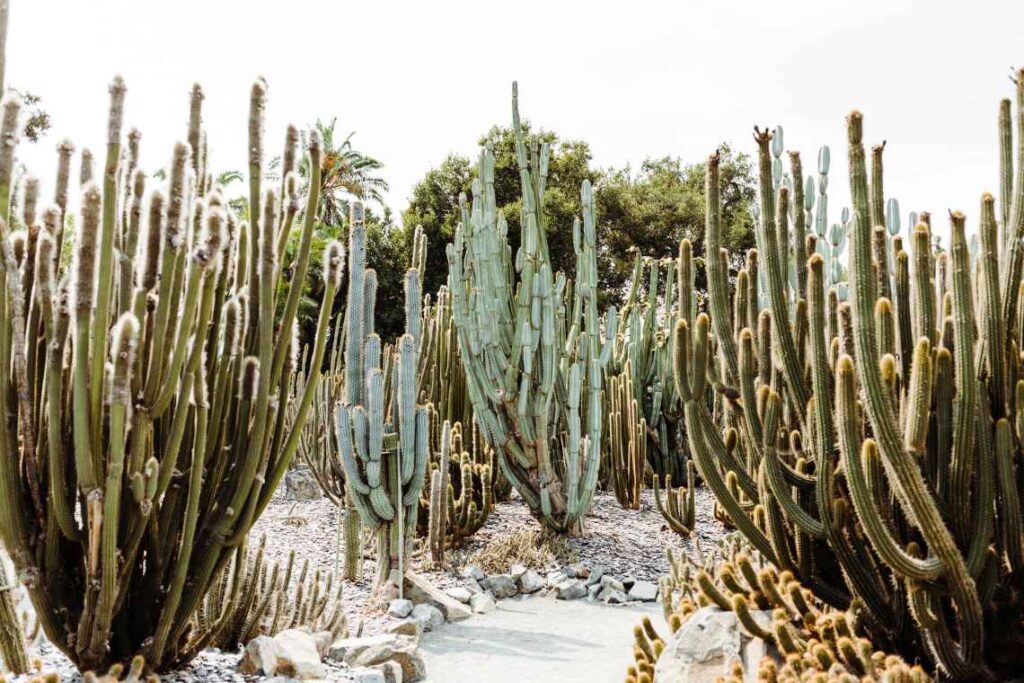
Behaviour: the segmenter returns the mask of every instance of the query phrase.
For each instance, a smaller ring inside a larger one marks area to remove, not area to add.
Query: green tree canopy
[[[654,258],[675,256],[680,238],[687,237],[694,243],[694,255],[703,257],[704,209],[704,162],[687,164],[675,156],[645,160],[636,173],[630,167],[600,171],[590,168],[590,145],[580,140],[562,140],[555,132],[541,131],[536,138],[552,146],[545,202],[549,245],[553,266],[571,275],[575,268],[571,229],[580,208],[580,187],[585,177],[594,182],[598,216],[599,274],[603,298],[613,303],[621,298],[631,276],[634,249]],[[451,239],[460,216],[458,195],[465,192],[468,198],[476,170],[469,158],[453,154],[427,173],[413,189],[408,208],[403,214],[404,233],[421,224],[428,239],[428,264],[424,289],[430,293],[445,282],[447,265],[444,248]],[[726,229],[726,246],[734,252],[753,246],[753,221],[750,208],[755,198],[755,183],[750,158],[722,144],[720,155],[723,218]],[[495,199],[507,219],[513,249],[518,248],[520,224],[521,192],[511,128],[495,127],[480,139],[480,144],[492,143],[495,155]]]
[[[408,207],[402,215],[405,232],[410,233],[418,225],[422,225],[428,244],[426,276],[424,286],[425,292],[434,292],[447,280],[447,263],[445,249],[460,218],[459,195],[464,192],[470,201],[472,183],[476,173],[474,164],[466,156],[448,155],[439,167],[429,170],[422,180],[413,188]],[[563,140],[554,132],[542,130],[533,137],[537,142],[548,144],[550,149],[549,170],[545,196],[546,227],[550,255],[554,269],[575,273],[575,257],[572,240],[573,219],[581,214],[580,187],[584,179],[597,180],[597,173],[590,168],[591,153],[587,143],[577,140]],[[520,232],[521,192],[520,178],[515,158],[514,135],[511,127],[494,126],[478,142],[493,145],[495,161],[495,191],[496,201],[508,224],[510,242],[514,250],[518,249]]]
[[[598,220],[599,277],[605,292],[623,292],[631,275],[634,250],[639,250],[642,255],[657,258],[677,256],[679,241],[684,237],[692,240],[694,256],[702,258],[705,225],[704,184],[705,162],[687,164],[676,156],[645,160],[635,174],[629,166],[622,169],[610,169],[602,174],[595,190]],[[746,154],[734,152],[726,143],[720,147],[720,176],[725,246],[734,254],[753,246],[753,220],[750,208],[755,198],[755,184],[751,160]],[[698,275],[703,276],[703,268],[699,268]]]

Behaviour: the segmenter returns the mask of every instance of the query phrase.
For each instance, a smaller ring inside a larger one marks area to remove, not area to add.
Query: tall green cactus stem
[[[429,408],[416,402],[420,313],[419,275],[414,268],[406,273],[406,333],[397,341],[393,359],[394,375],[390,380],[394,396],[390,411],[386,411],[385,380],[380,339],[372,332],[372,306],[367,305],[366,275],[374,273],[365,269],[365,228],[362,203],[354,202],[351,207],[350,226],[350,270],[346,348],[346,400],[337,405],[336,424],[339,451],[345,471],[348,492],[364,526],[377,532],[377,572],[375,588],[382,597],[403,591],[406,549],[414,534],[420,493],[424,482],[429,454]]]
[[[602,345],[597,305],[596,226],[594,199],[589,180],[582,187],[583,222],[572,226],[578,266],[573,288],[562,273],[553,273],[547,243],[544,202],[548,168],[548,147],[526,139],[519,117],[517,89],[513,85],[513,131],[522,191],[521,246],[514,258],[507,240],[507,225],[495,202],[493,151],[487,146],[481,151],[478,178],[474,181],[472,208],[463,203],[462,221],[448,250],[449,278],[454,318],[474,412],[487,441],[496,449],[502,470],[522,496],[536,518],[551,529],[562,532],[579,529],[590,504],[598,479],[602,428],[601,399],[602,367],[610,357],[617,323],[613,308],[606,318],[607,342]]]
[[[193,92],[188,144],[175,145],[166,189],[147,188],[138,171],[138,132],[129,133],[126,153],[122,154],[123,81],[115,79],[110,95],[107,158],[98,187],[87,159],[80,214],[74,217],[73,259],[68,267],[60,257],[71,147],[60,145],[55,206],[38,214],[29,201],[21,214],[35,237],[33,258],[12,259],[18,239],[0,227],[4,261],[0,270],[0,364],[13,370],[0,374],[0,401],[10,420],[0,420],[0,531],[48,639],[84,670],[128,662],[139,652],[156,671],[179,665],[197,653],[195,617],[205,594],[234,555],[292,460],[318,381],[307,382],[290,421],[282,419],[294,365],[282,361],[292,343],[289,302],[301,292],[310,254],[304,249],[280,269],[274,242],[283,221],[275,192],[254,193],[252,230],[238,228],[206,164],[205,135],[201,128],[201,89]],[[7,99],[0,125],[0,226],[10,225],[10,162],[17,140],[17,100]],[[330,312],[344,265],[340,244],[326,248],[324,299],[310,358],[315,367],[322,362]],[[264,286],[250,298],[246,260],[250,257]],[[319,141],[312,135],[309,153],[313,167],[318,166]],[[315,224],[307,219],[299,242],[309,243]],[[306,216],[315,215],[315,191],[306,198]],[[255,188],[264,168],[254,165]]]

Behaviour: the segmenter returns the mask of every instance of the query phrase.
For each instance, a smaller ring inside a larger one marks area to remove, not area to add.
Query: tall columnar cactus
[[[137,167],[139,135],[128,135],[128,154],[123,154],[122,120],[126,88],[119,77],[111,85],[106,161],[101,175],[83,184],[69,268],[59,261],[69,156],[67,144],[60,147],[56,206],[36,214],[33,201],[21,206],[26,231],[11,232],[11,168],[18,132],[19,100],[11,95],[3,101],[0,160],[0,368],[0,402],[8,419],[0,420],[0,533],[30,594],[46,637],[83,669],[105,667],[140,653],[158,671],[180,663],[194,652],[194,616],[202,599],[270,500],[293,455],[318,382],[308,382],[290,423],[282,419],[293,368],[288,361],[292,327],[310,260],[321,153],[318,135],[311,133],[308,152],[313,179],[301,218],[299,251],[289,264],[280,263],[276,243],[301,206],[293,179],[284,196],[262,185],[264,82],[253,85],[250,116],[251,221],[239,226],[206,168],[201,121],[202,89],[193,90],[188,140],[174,147],[167,188],[148,190],[149,181]],[[312,347],[312,364],[322,362],[330,310],[344,268],[341,246],[333,242],[326,250],[324,303]],[[286,264],[290,281],[281,282]]]
[[[548,250],[544,201],[548,167],[548,147],[526,139],[519,117],[517,90],[513,84],[513,130],[522,190],[521,245],[514,258],[508,241],[506,220],[495,204],[493,152],[488,145],[481,152],[471,208],[462,201],[462,221],[448,250],[449,276],[453,312],[470,398],[484,437],[497,450],[500,466],[539,521],[562,533],[579,527],[590,505],[598,478],[602,428],[601,399],[602,365],[611,357],[612,343],[601,344],[597,298],[596,233],[594,200],[589,180],[582,186],[583,224],[577,220],[572,230],[578,263],[574,288],[562,273],[553,273]],[[609,341],[614,339],[616,318],[612,308],[605,323]]]
[[[424,481],[429,453],[429,407],[417,403],[421,304],[418,270],[410,269],[406,275],[406,332],[398,340],[390,360],[392,367],[389,376],[392,398],[387,399],[380,338],[372,332],[374,308],[372,293],[376,279],[374,271],[365,268],[365,228],[361,202],[352,204],[350,223],[350,269],[345,357],[345,399],[337,406],[336,423],[339,452],[345,470],[348,492],[363,524],[377,533],[377,573],[375,585],[383,596],[395,591],[402,593],[407,547],[415,532],[419,498]]]
[[[870,635],[894,644],[905,655],[930,660],[951,680],[1006,680],[1020,675],[1023,548],[1019,467],[1024,409],[1024,369],[1019,351],[1021,335],[1019,240],[1000,238],[993,195],[982,196],[973,263],[963,213],[951,212],[950,252],[939,251],[926,213],[913,229],[907,253],[899,236],[898,205],[884,199],[881,145],[865,153],[862,114],[853,111],[847,121],[852,211],[849,224],[849,302],[838,304],[821,253],[809,257],[806,298],[790,302],[781,284],[778,242],[788,188],[772,191],[769,134],[758,133],[761,168],[761,209],[757,237],[767,284],[768,308],[760,313],[771,331],[769,336],[721,322],[731,309],[711,290],[710,315],[700,314],[693,325],[680,320],[675,329],[676,381],[685,401],[687,431],[697,469],[731,519],[764,558],[791,573],[829,604],[853,607]],[[715,391],[727,399],[722,422],[716,425],[702,392],[708,377],[712,343],[724,350],[731,335],[738,350],[735,366],[726,358],[728,380]],[[1024,71],[1017,72],[1018,127],[1024,132]],[[1003,206],[1024,207],[1024,182],[1018,182]],[[1017,210],[1005,230],[1024,236],[1024,210]],[[1004,193],[1013,174],[1009,152],[1000,154]],[[710,163],[707,180],[709,201],[718,195],[717,175]],[[1018,158],[1024,160],[1024,139],[1017,137]],[[744,459],[728,446],[739,442]],[[709,228],[718,215],[708,211]]]

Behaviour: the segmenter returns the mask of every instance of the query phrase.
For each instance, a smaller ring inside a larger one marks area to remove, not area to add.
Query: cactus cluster
[[[761,168],[757,255],[766,295],[757,307],[749,305],[750,268],[741,271],[731,299],[721,259],[708,258],[709,312],[675,325],[675,381],[684,401],[687,434],[698,472],[734,524],[766,560],[789,573],[829,605],[854,608],[866,633],[908,655],[929,661],[951,680],[992,680],[1019,673],[1022,547],[1019,464],[1024,413],[1024,365],[1020,354],[1024,207],[1024,71],[1017,71],[1017,159],[1001,154],[1002,220],[997,220],[995,198],[986,192],[980,202],[977,248],[968,245],[965,214],[950,212],[950,251],[939,250],[927,214],[921,213],[906,243],[899,234],[898,206],[884,197],[881,145],[865,153],[862,115],[855,111],[847,119],[851,211],[849,223],[848,301],[844,301],[812,234],[806,238],[806,291],[787,288],[787,246],[793,238],[789,187],[772,185],[772,133],[755,130]],[[707,166],[708,235],[720,230],[717,165],[713,155]],[[1000,107],[1000,140],[1011,137],[1008,102]],[[801,185],[798,154],[790,153],[795,188]]]
[[[457,545],[477,532],[487,520],[494,504],[492,459],[473,438],[472,452],[466,450],[461,423],[450,424],[446,420],[442,427],[438,450],[432,452],[429,468],[429,487],[420,498],[419,535],[426,537],[432,562],[437,566],[444,566],[444,549]]]
[[[613,344],[602,341],[597,303],[596,228],[594,201],[590,182],[585,180],[581,192],[584,220],[572,226],[578,266],[574,283],[552,269],[547,244],[544,198],[549,156],[548,145],[527,139],[519,118],[517,90],[513,85],[513,131],[522,192],[520,247],[514,256],[509,244],[506,221],[495,202],[493,149],[486,145],[481,151],[471,207],[461,197],[462,219],[447,250],[452,309],[469,394],[480,430],[498,455],[500,468],[542,525],[561,532],[577,531],[591,503],[599,473],[602,424],[602,366],[609,361]],[[612,308],[605,320],[607,339],[615,338],[616,316]]]
[[[361,203],[352,203],[350,222],[350,271],[346,323],[345,358],[345,398],[335,409],[338,447],[345,473],[347,490],[364,526],[376,532],[377,554],[376,588],[385,596],[392,591],[402,594],[408,547],[415,531],[420,493],[424,483],[429,455],[430,408],[417,401],[421,331],[421,296],[419,272],[414,268],[408,270],[405,279],[405,332],[393,347],[382,348],[380,337],[373,332],[377,273],[365,267],[365,228]]]
[[[290,462],[316,390],[316,381],[307,383],[293,420],[283,419],[294,362],[291,330],[309,265],[317,199],[321,141],[312,133],[309,138],[310,191],[303,202],[294,166],[298,135],[289,134],[280,188],[263,186],[265,82],[252,87],[249,134],[249,222],[240,222],[229,209],[208,168],[200,87],[193,88],[186,142],[175,145],[166,188],[159,188],[140,170],[140,133],[122,133],[126,86],[119,77],[111,85],[106,158],[101,174],[86,169],[73,235],[65,235],[71,146],[61,144],[54,204],[38,212],[39,182],[25,182],[17,216],[11,211],[12,163],[18,135],[19,99],[11,94],[3,100],[0,164],[0,366],[0,404],[11,420],[0,420],[0,534],[28,591],[46,637],[83,669],[107,667],[141,653],[156,671],[178,664],[192,652],[193,616],[210,588],[268,502]],[[324,301],[310,362],[322,362],[331,306],[343,272],[343,250],[334,242],[326,250]],[[284,264],[279,244],[293,228],[302,234],[296,257]]]
[[[605,394],[605,408],[608,427],[604,479],[626,509],[639,509],[640,495],[650,477],[685,479],[687,458],[681,406],[673,380],[671,347],[673,326],[678,319],[692,320],[696,309],[697,296],[694,287],[694,267],[690,242],[684,239],[680,245],[678,259],[657,261],[636,254],[631,285],[621,310],[623,324],[619,327],[611,359],[606,368],[608,388]],[[642,287],[646,287],[646,295],[641,301]]]
[[[304,628],[313,633],[328,631],[334,638],[347,636],[347,625],[340,581],[335,587],[334,575],[322,576],[319,570],[310,570],[307,558],[296,568],[295,551],[290,552],[284,566],[276,562],[271,567],[265,557],[266,539],[264,535],[254,553],[248,553],[247,544],[243,544],[234,558],[208,592],[196,616],[196,629],[203,636],[195,639],[198,647],[214,647],[226,651],[236,651],[254,638],[261,635],[273,636],[286,629]]]
[[[711,606],[735,614],[741,629],[751,637],[763,640],[779,655],[779,661],[769,656],[756,663],[756,680],[783,683],[807,681],[834,681],[840,683],[862,683],[878,681],[903,681],[907,683],[927,683],[934,679],[919,665],[911,665],[898,656],[881,651],[866,638],[855,614],[824,605],[790,573],[767,563],[746,545],[727,538],[717,554],[702,558],[701,562],[668,551],[670,571],[660,582],[662,606],[671,632],[675,634],[700,607]],[[655,665],[666,643],[647,617],[634,630],[634,663],[627,672],[626,683],[655,682]],[[744,683],[755,672],[744,672],[743,662],[737,658],[732,664],[730,674],[720,679],[726,683]]]

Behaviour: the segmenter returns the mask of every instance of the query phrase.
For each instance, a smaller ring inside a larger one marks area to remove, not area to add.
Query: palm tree
[[[318,119],[315,126],[321,138],[323,147],[323,161],[320,192],[319,221],[326,225],[341,226],[345,219],[346,195],[373,202],[384,207],[384,194],[389,188],[387,181],[377,174],[384,166],[381,162],[356,150],[351,143],[355,132],[350,133],[339,143],[335,144],[335,128],[337,119],[333,118],[328,124]],[[306,175],[304,167],[301,172]]]

